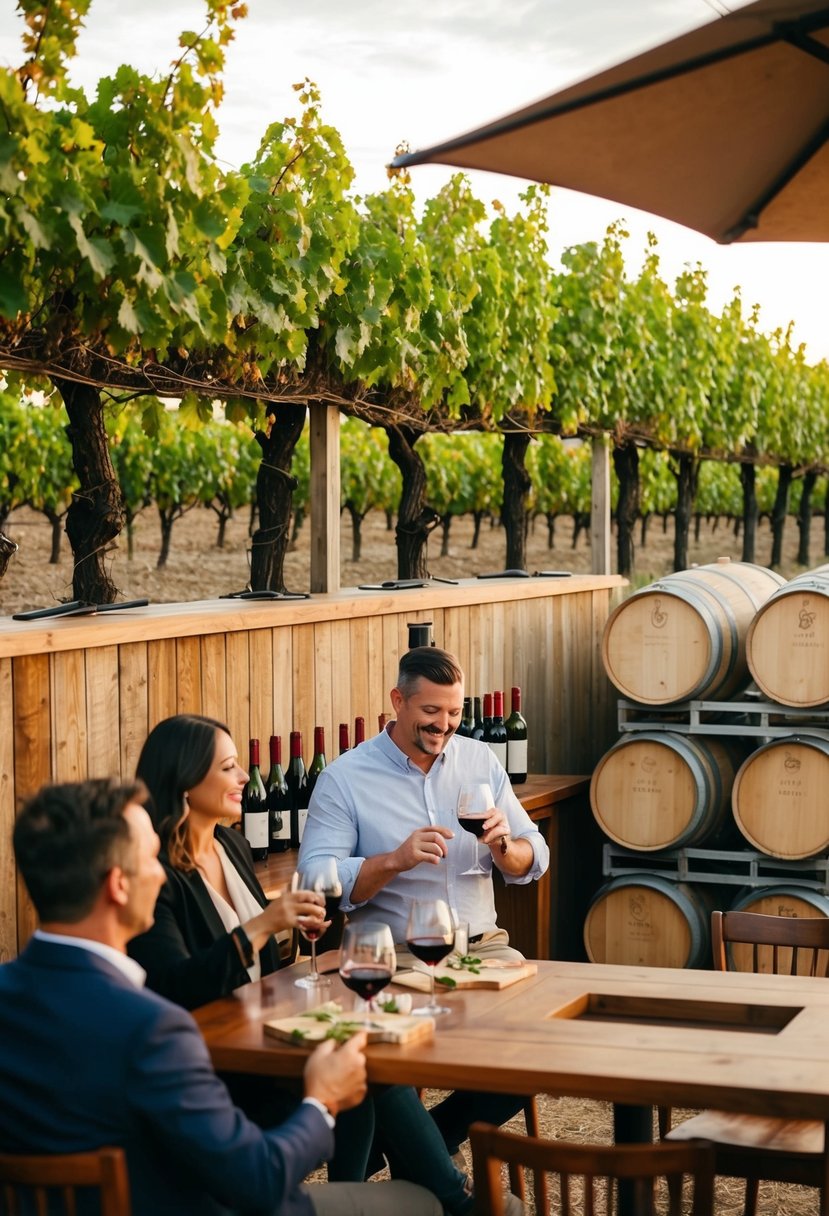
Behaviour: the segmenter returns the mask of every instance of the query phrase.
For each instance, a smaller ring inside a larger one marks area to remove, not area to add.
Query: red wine
[[[507,762],[507,746],[508,738],[503,716],[503,692],[497,690],[492,694],[493,706],[493,711],[491,720],[484,733],[484,740],[489,746],[501,764],[505,769]]]
[[[286,779],[291,798],[290,811],[291,848],[299,848],[307,814],[308,801],[309,797],[307,775],[302,755],[302,736],[300,731],[291,731],[290,736],[290,761]]]
[[[305,938],[309,941],[314,941],[318,940],[322,933],[322,925],[318,922],[311,922],[307,925],[300,926],[300,931]]]
[[[270,852],[274,853],[287,851],[290,846],[290,794],[281,764],[281,736],[272,735],[269,743],[271,767],[266,783],[269,814],[269,842]]]
[[[458,819],[462,828],[479,838],[483,836],[484,832],[484,824],[489,815],[459,815]]]
[[[347,723],[339,723],[339,754],[341,755],[350,750],[349,735],[349,727]]]
[[[317,725],[314,729],[314,754],[308,770],[308,798],[310,799],[319,776],[327,764],[325,752],[325,736],[324,727]]]
[[[453,943],[441,937],[428,937],[430,938],[407,939],[407,947],[416,958],[430,966],[434,966],[451,952]]]
[[[365,719],[361,716],[355,717],[354,730],[354,746],[356,747],[361,743],[365,741]]]
[[[249,745],[249,778],[242,795],[242,830],[251,847],[254,860],[263,861],[267,859],[269,848],[269,814],[266,789],[259,769],[259,739],[251,739]]]
[[[346,987],[353,991],[364,1000],[369,1000],[389,984],[392,978],[392,974],[390,970],[381,966],[362,965],[340,972],[341,978]]]
[[[521,688],[512,686],[512,711],[505,724],[507,735],[507,773],[512,784],[521,784],[527,780],[527,741],[528,737],[527,722],[521,712]]]
[[[334,894],[325,893],[325,920],[328,921],[334,918],[338,911],[342,896],[341,892]]]
[[[484,732],[484,724],[481,706],[481,698],[477,696],[473,698],[473,722],[470,737],[477,740],[482,740]]]

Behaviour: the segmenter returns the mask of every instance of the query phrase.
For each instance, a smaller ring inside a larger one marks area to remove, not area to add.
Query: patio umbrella
[[[758,0],[748,6],[478,129],[424,150],[398,156],[392,164],[399,167],[435,162],[514,175],[605,198],[671,219],[719,241],[829,241],[829,7],[811,0]]]

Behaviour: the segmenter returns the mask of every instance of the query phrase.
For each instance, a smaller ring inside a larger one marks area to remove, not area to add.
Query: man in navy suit
[[[150,927],[164,872],[158,860],[159,842],[140,800],[144,789],[103,780],[47,787],[25,806],[13,831],[16,860],[38,913],[41,927],[18,959],[0,967],[0,1149],[5,1152],[63,1153],[116,1144],[126,1151],[134,1216],[332,1216],[395,1212],[397,1216],[440,1216],[440,1206],[431,1194],[406,1182],[302,1186],[302,1180],[332,1152],[335,1114],[361,1101],[367,1090],[363,1035],[340,1047],[325,1042],[309,1057],[304,1076],[305,1098],[294,1114],[277,1128],[263,1132],[235,1107],[213,1069],[201,1035],[188,1012],[143,988],[143,970],[125,954],[128,940]]]

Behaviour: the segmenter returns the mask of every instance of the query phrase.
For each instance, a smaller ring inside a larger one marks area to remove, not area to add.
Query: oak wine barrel
[[[607,621],[602,638],[602,656],[607,676],[625,698],[647,705],[667,705],[694,699],[726,699],[741,690],[750,680],[745,654],[745,638],[751,622],[760,608],[786,580],[766,567],[721,558],[715,563],[671,574],[633,594],[617,607]]]
[[[829,740],[801,733],[774,739],[750,754],[737,773],[732,790],[732,811],[737,827],[753,847],[770,856],[786,859],[800,859],[818,856],[829,852]]]
[[[732,906],[733,910],[769,915],[813,919],[818,917],[829,918],[829,896],[815,889],[791,883],[771,882],[767,885],[743,890],[739,893]],[[748,972],[753,970],[751,945],[735,943],[728,946],[731,966],[735,969]],[[772,973],[773,967],[770,948],[760,951],[758,971]],[[790,952],[780,947],[780,970],[787,971],[791,967]],[[798,973],[807,974],[810,958],[806,950],[802,964],[798,963]],[[817,964],[822,965],[820,957]]]
[[[632,872],[611,879],[596,892],[587,914],[584,929],[585,948],[590,962],[661,967],[708,967],[711,960],[710,937],[710,914],[714,907],[722,905],[713,887],[681,883],[647,872]]]
[[[757,613],[749,628],[746,640],[747,663],[756,684],[770,700],[795,708],[809,708],[829,704],[829,563],[792,579],[770,597]]]
[[[644,731],[627,734],[602,757],[591,776],[590,805],[600,830],[623,847],[639,851],[654,851],[705,843],[721,847],[738,838],[731,812],[731,792],[734,778],[747,752],[743,745],[706,736],[694,736],[665,731]]]

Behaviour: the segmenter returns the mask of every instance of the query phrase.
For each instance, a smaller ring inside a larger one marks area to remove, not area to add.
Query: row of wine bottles
[[[325,733],[323,726],[314,728],[314,754],[307,769],[302,756],[302,734],[298,731],[290,731],[290,753],[287,771],[282,768],[282,740],[280,735],[271,735],[269,742],[270,767],[264,780],[260,764],[260,742],[256,737],[249,742],[249,778],[242,795],[242,830],[252,849],[254,860],[265,860],[269,853],[277,853],[298,848],[302,840],[310,797],[319,775],[326,766]],[[349,727],[346,722],[339,725],[339,753],[349,750]],[[365,739],[365,723],[363,717],[357,717],[354,726],[355,746]]]
[[[528,736],[527,722],[521,711],[521,691],[518,686],[511,689],[511,712],[508,718],[504,719],[504,695],[501,690],[479,696],[464,698],[463,720],[457,730],[458,734],[481,740],[488,744],[506,770],[511,782],[517,785],[527,780],[527,758]]]

